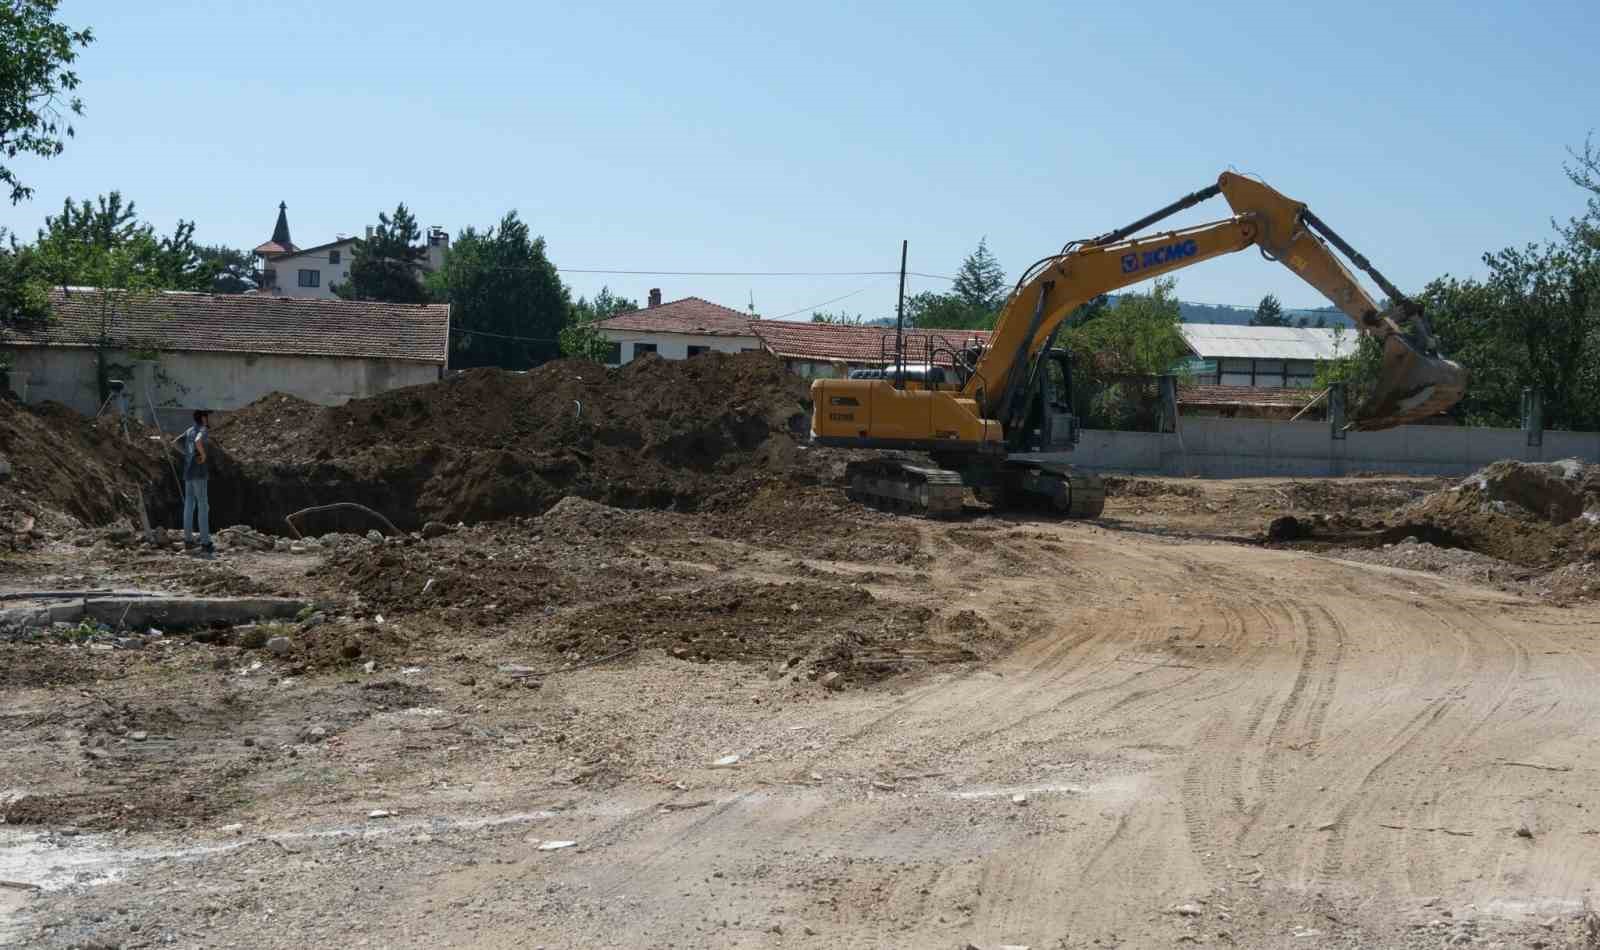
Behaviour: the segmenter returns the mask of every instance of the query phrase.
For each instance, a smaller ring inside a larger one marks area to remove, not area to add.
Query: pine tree
[[[991,312],[997,311],[1005,299],[1007,287],[1004,271],[987,247],[986,237],[981,239],[975,251],[966,257],[959,269],[952,286],[953,293],[969,306],[976,309]]]
[[[397,303],[424,303],[430,299],[419,268],[427,255],[427,248],[420,244],[421,233],[415,218],[403,203],[398,204],[392,216],[379,213],[379,224],[368,238],[355,240],[348,281],[329,288],[342,299],[369,300]]]
[[[1282,307],[1275,295],[1269,294],[1263,297],[1258,305],[1255,314],[1250,321],[1250,326],[1275,327],[1290,326],[1288,319],[1284,316]]]

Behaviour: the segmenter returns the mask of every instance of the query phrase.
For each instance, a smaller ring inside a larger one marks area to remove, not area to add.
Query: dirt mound
[[[1547,568],[1563,564],[1600,559],[1600,518],[1591,513],[1600,509],[1600,466],[1586,466],[1575,460],[1551,463],[1527,463],[1506,459],[1488,466],[1449,489],[1435,492],[1397,510],[1391,518],[1390,539],[1408,535],[1437,543],[1441,537],[1451,546],[1463,547],[1527,567]]]
[[[691,662],[750,661],[766,663],[784,672],[837,686],[849,682],[873,682],[923,664],[978,659],[975,647],[984,637],[987,625],[967,611],[940,624],[932,609],[884,604],[860,586],[805,581],[785,584],[740,583],[647,594],[582,610],[541,632],[546,647],[574,658],[608,655],[631,648],[662,648],[671,656]]]
[[[133,423],[125,437],[117,418],[90,419],[54,402],[29,407],[12,398],[0,397],[0,458],[9,463],[10,477],[0,477],[0,537],[26,532],[30,526],[41,532],[58,533],[84,525],[139,524],[138,491],[145,487],[152,518],[158,522],[178,515],[177,490],[164,457],[160,434]]]
[[[403,529],[414,528],[429,520],[478,522],[541,513],[565,496],[579,496],[614,506],[692,510],[735,505],[755,479],[807,466],[801,447],[808,432],[808,386],[767,353],[713,354],[677,362],[648,358],[611,370],[586,361],[561,360],[526,373],[476,369],[443,380],[313,412],[277,394],[242,410],[217,427],[216,440],[226,457],[218,464],[212,495],[214,523],[246,522],[262,530],[281,531],[283,515],[303,507],[334,501],[354,501],[382,512]]]
[[[238,410],[218,414],[218,421],[212,428],[212,434],[221,441],[235,443],[237,453],[256,458],[291,458],[299,452],[298,441],[303,438],[325,408],[290,394],[273,392]]]

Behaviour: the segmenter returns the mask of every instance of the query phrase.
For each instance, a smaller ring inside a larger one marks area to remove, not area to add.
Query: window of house
[[[658,348],[656,343],[633,343],[633,356],[636,358],[645,354],[652,353],[656,353]]]
[[[697,356],[709,352],[711,347],[703,345],[687,345],[687,356],[692,357]]]
[[[620,342],[608,342],[604,360],[607,365],[618,365],[622,362]]]
[[[262,271],[262,286],[268,288],[273,288],[277,286],[277,277],[275,269],[271,268],[267,268]]]
[[[301,287],[320,287],[320,270],[314,269],[299,269],[298,274],[298,285]]]
[[[339,264],[341,260],[341,253],[339,249],[331,249],[329,253],[329,262],[332,264]]]

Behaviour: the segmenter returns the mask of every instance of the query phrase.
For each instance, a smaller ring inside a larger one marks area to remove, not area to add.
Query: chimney
[[[661,290],[658,288],[653,288],[649,290],[648,299],[648,308],[654,308],[661,305]]]
[[[374,226],[368,225],[365,230],[366,240],[371,241],[373,237],[374,233]]]

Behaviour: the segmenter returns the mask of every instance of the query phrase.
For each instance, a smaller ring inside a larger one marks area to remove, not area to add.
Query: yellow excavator
[[[1253,246],[1315,287],[1382,347],[1382,369],[1369,397],[1351,413],[1351,429],[1381,429],[1425,419],[1452,407],[1464,394],[1467,371],[1441,356],[1421,309],[1306,207],[1258,181],[1224,172],[1216,182],[1120,229],[1072,244],[1030,266],[1009,296],[986,343],[941,346],[927,343],[919,365],[910,366],[902,347],[889,367],[866,378],[820,379],[812,384],[812,439],[820,445],[927,453],[932,466],[895,453],[850,463],[846,472],[850,497],[880,506],[935,515],[959,513],[966,487],[991,504],[1012,507],[1042,506],[1072,518],[1097,518],[1105,502],[1100,478],[1071,468],[1066,455],[1078,441],[1078,423],[1070,405],[1071,355],[1053,344],[1072,312],[1096,296]],[[1235,212],[1225,219],[1188,228],[1134,237],[1153,224],[1221,193]],[[1331,249],[1330,244],[1381,287],[1390,304],[1383,313]]]

